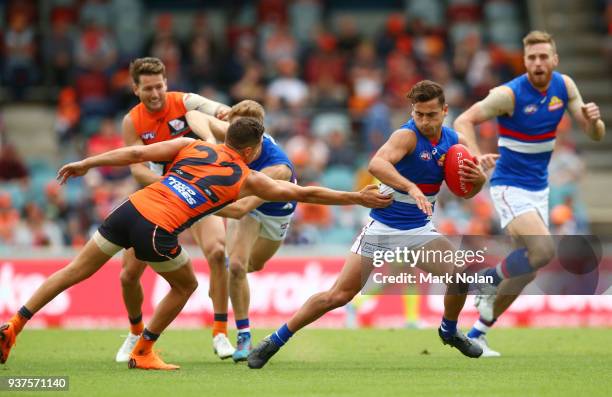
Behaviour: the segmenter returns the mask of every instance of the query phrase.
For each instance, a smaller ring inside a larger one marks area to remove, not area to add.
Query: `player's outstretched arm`
[[[476,141],[476,126],[495,117],[506,114],[512,114],[514,107],[514,96],[511,89],[504,86],[500,86],[491,90],[487,97],[471,106],[468,110],[459,115],[453,124],[453,128],[465,137],[466,145],[473,154],[478,157],[482,155]],[[488,164],[482,164],[487,169]]]
[[[385,207],[391,204],[392,200],[391,196],[380,194],[376,186],[370,185],[358,192],[352,192],[338,191],[322,187],[317,187],[313,186],[303,187],[290,182],[275,180],[260,172],[252,171],[246,180],[242,188],[240,196],[243,197],[250,195],[255,195],[267,201],[296,201],[329,205],[346,205],[357,204],[371,208],[380,208]]]
[[[186,119],[192,131],[202,139],[209,142],[214,143],[214,138],[222,143],[225,139],[225,136],[229,123],[218,119],[195,110],[193,110],[186,113]]]
[[[145,161],[171,161],[181,149],[195,141],[190,138],[178,138],[173,140],[161,142],[145,146],[139,145],[120,148],[65,165],[58,172],[57,178],[61,184],[64,184],[68,178],[73,177],[83,176],[92,168],[102,166],[120,166],[144,162]]]
[[[250,197],[245,197],[225,207],[220,211],[216,212],[215,215],[235,219],[239,219],[266,202],[257,196],[248,196]],[[286,164],[278,164],[263,168],[260,172],[265,174],[271,178],[277,180],[289,181],[292,176],[292,171]]]
[[[601,118],[600,110],[597,104],[591,102],[585,104],[575,83],[569,76],[563,75],[567,90],[568,96],[568,109],[570,113],[577,121],[581,126],[583,131],[592,139],[596,141],[602,140],[605,135],[605,124]]]

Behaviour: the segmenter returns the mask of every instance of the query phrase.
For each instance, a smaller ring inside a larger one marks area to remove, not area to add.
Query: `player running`
[[[212,101],[194,93],[167,92],[167,87],[165,66],[159,59],[148,57],[134,60],[130,65],[130,73],[133,83],[133,91],[140,101],[124,118],[122,125],[124,140],[126,146],[151,144],[181,137],[198,137],[190,128],[186,120],[186,112],[194,110],[222,118],[231,110],[228,106]],[[214,313],[213,334],[213,350],[220,358],[224,359],[232,356],[234,350],[227,336],[227,326],[228,274],[225,264],[225,230],[222,219],[211,215],[194,224],[190,229],[193,236],[206,258],[210,268],[209,294],[212,300]],[[143,290],[140,279],[146,267],[146,263],[135,258],[134,249],[128,249],[124,253],[120,278],[124,303],[126,307],[130,324],[130,332],[116,354],[116,362],[128,362],[130,354],[144,327],[142,319]],[[141,185],[145,186],[160,180],[165,171],[165,163],[151,162],[149,168],[144,164],[132,164],[131,170],[134,177]]]
[[[49,277],[9,321],[0,327],[0,363],[5,363],[17,336],[29,319],[62,291],[92,275],[121,249],[133,248],[138,259],[146,262],[170,284],[170,290],[160,302],[130,355],[129,368],[172,370],[179,366],[164,363],[152,348],[158,337],[179,313],[197,286],[197,281],[188,255],[178,243],[178,234],[202,218],[212,214],[240,198],[255,195],[267,201],[298,201],[340,205],[359,204],[371,207],[383,207],[391,204],[391,196],[380,194],[373,184],[358,192],[344,192],[318,187],[302,187],[289,182],[274,180],[262,173],[250,170],[246,165],[255,158],[262,146],[263,125],[251,118],[240,118],[230,125],[225,144],[217,145],[188,138],[181,138],[145,146],[139,145],[118,149],[66,165],[57,173],[61,184],[69,178],[85,175],[91,167],[128,165],[147,161],[170,162],[165,178],[134,193],[111,213],[73,261]]]
[[[261,368],[289,339],[293,334],[331,310],[346,304],[364,287],[365,275],[372,270],[373,257],[376,250],[393,251],[399,247],[417,250],[423,247],[425,251],[454,251],[452,244],[436,231],[431,219],[436,196],[444,179],[443,158],[451,145],[466,142],[457,132],[442,125],[448,109],[442,88],[439,84],[425,80],[414,85],[408,95],[412,103],[412,119],[400,127],[378,151],[369,164],[369,171],[382,182],[381,191],[392,193],[394,202],[388,207],[370,211],[370,220],[354,243],[338,278],[330,290],[313,295],[307,301],[288,322],[258,344],[248,357],[249,368]],[[460,350],[466,356],[476,358],[482,354],[482,349],[467,338],[457,329],[458,317],[467,296],[462,289],[461,293],[447,293],[444,302],[445,306],[443,319],[438,332],[444,344],[448,344]],[[460,176],[463,181],[473,183],[474,187],[469,197],[473,197],[481,188],[487,178],[474,162],[465,159]],[[455,275],[454,263],[442,262],[439,257],[429,261],[422,261],[415,266],[436,276]]]
[[[238,334],[236,349],[232,357],[235,362],[245,361],[251,350],[251,338],[249,316],[250,291],[246,273],[262,270],[264,265],[278,250],[287,234],[290,222],[296,207],[296,202],[266,202],[256,197],[243,198],[220,211],[218,215],[233,218],[227,221],[227,246],[229,261],[229,290]],[[248,164],[249,168],[263,173],[274,179],[296,182],[294,168],[287,156],[269,135],[264,134],[261,152]],[[229,123],[197,112],[188,112],[187,119],[192,128],[201,135],[215,135],[219,140],[223,140]],[[233,106],[228,116],[230,123],[240,117],[253,117],[263,124],[265,113],[261,104],[251,100],[245,100]]]
[[[576,85],[570,77],[555,71],[559,61],[554,40],[547,32],[531,31],[523,40],[526,73],[503,85],[492,89],[487,97],[474,105],[455,120],[454,128],[464,134],[475,154],[479,153],[475,140],[475,125],[496,117],[499,125],[499,156],[487,154],[478,157],[485,168],[495,168],[490,181],[490,191],[496,209],[501,219],[501,225],[512,238],[517,249],[511,253],[496,268],[487,270],[485,274],[493,276],[495,282],[490,294],[476,295],[475,302],[481,316],[467,335],[483,348],[485,357],[499,356],[501,354],[489,348],[485,335],[498,318],[512,303],[528,283],[535,278],[535,271],[550,262],[556,250],[548,228],[548,166],[554,146],[557,127],[567,109],[590,138],[596,141],[602,140],[605,134],[605,126],[601,118],[599,107],[594,103],[584,103]]]

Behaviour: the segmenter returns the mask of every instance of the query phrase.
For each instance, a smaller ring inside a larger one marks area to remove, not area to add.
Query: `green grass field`
[[[68,394],[72,396],[219,396],[386,396],[390,395],[423,396],[608,396],[612,394],[612,329],[497,329],[490,337],[491,344],[503,352],[503,357],[490,359],[467,359],[453,349],[440,343],[435,330],[307,330],[301,332],[261,370],[250,370],[244,363],[236,365],[231,360],[221,361],[212,354],[210,331],[170,331],[164,334],[157,345],[165,360],[182,366],[181,370],[174,372],[128,370],[126,364],[118,364],[113,361],[116,348],[121,344],[120,331],[25,330],[20,336],[7,364],[0,367],[0,376],[17,375],[68,375],[70,379],[70,392],[47,392],[43,395]],[[20,392],[14,395],[40,395],[40,392]],[[265,333],[255,332],[255,339],[259,340]]]

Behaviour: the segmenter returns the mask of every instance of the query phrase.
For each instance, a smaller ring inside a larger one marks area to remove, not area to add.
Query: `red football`
[[[461,144],[456,144],[451,146],[446,154],[444,161],[444,169],[445,181],[451,192],[460,197],[464,197],[470,193],[473,188],[473,183],[461,182],[459,175],[460,167],[466,159],[474,160],[467,147]]]

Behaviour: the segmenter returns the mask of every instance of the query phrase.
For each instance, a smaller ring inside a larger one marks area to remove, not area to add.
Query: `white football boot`
[[[476,338],[470,338],[471,342],[472,341],[481,347],[483,351],[481,357],[499,357],[502,355],[498,352],[493,350],[489,347],[488,342],[485,335],[483,334]]]
[[[213,339],[213,348],[214,352],[218,357],[222,359],[226,359],[230,357],[234,354],[235,350],[231,343],[225,334],[219,332]]]
[[[494,303],[497,295],[494,293],[490,294],[481,294],[475,295],[474,300],[474,304],[482,318],[487,321],[492,321],[494,317]]]
[[[130,355],[140,336],[133,334],[129,332],[124,342],[121,346],[117,353],[115,358],[116,362],[128,362],[130,358]]]

